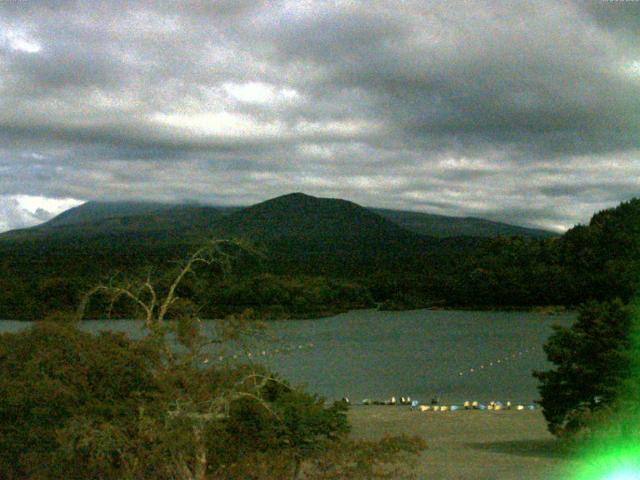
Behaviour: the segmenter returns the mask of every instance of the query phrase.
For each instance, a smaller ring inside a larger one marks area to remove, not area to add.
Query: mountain
[[[315,220],[302,218],[310,212],[311,197],[300,192],[272,199],[250,207],[208,206],[146,202],[103,202],[91,201],[68,210],[39,226],[5,233],[0,236],[19,237],[26,235],[49,235],[55,232],[64,232],[75,235],[85,235],[98,232],[160,233],[164,230],[190,232],[198,232],[214,225],[221,217],[239,212],[245,212],[224,226],[225,230],[243,236],[265,235],[277,234],[268,224],[276,221],[275,217],[267,219],[269,215],[277,215],[283,206],[290,202],[297,203],[298,211],[288,211],[285,215],[287,223],[296,218],[298,222],[306,221],[306,225],[298,226],[307,233],[316,228],[316,234],[323,235],[327,233],[321,225],[328,221],[332,222],[332,216],[339,210],[332,210],[328,205],[343,202],[352,206],[357,205],[340,199],[318,199],[323,206],[315,214],[322,212],[322,217]],[[518,236],[530,238],[550,238],[559,235],[550,231],[522,227],[471,217],[452,217],[419,212],[374,208],[367,208],[371,212],[380,216],[409,231],[420,235],[440,238],[466,236],[487,238],[499,236]],[[247,222],[261,218],[265,221],[263,228],[252,231]],[[66,230],[60,227],[79,227]]]
[[[141,204],[103,204],[89,203],[73,209],[37,227],[0,234],[0,256],[4,263],[4,269],[31,277],[47,275],[82,277],[102,275],[115,270],[132,271],[151,265],[162,265],[164,269],[170,261],[183,257],[210,238],[239,238],[248,240],[266,252],[259,269],[281,274],[337,275],[352,278],[379,272],[436,271],[444,261],[467,254],[477,246],[479,239],[439,239],[416,234],[361,206],[345,200],[312,197],[299,192],[275,198],[246,208],[234,209],[187,205]]]
[[[370,210],[415,233],[443,238],[448,237],[467,236],[489,238],[499,236],[516,236],[532,238],[551,238],[560,235],[546,230],[521,227],[474,217],[454,217],[410,211],[404,211],[385,209],[371,208]]]
[[[352,202],[339,199],[319,198],[301,193],[291,193],[240,210],[222,219],[216,227],[216,231],[224,235],[237,236],[258,239],[262,241],[271,241],[286,238],[294,238],[301,241],[311,241],[321,243],[348,243],[354,240],[372,242],[391,242],[415,238],[415,234],[409,232],[392,222],[371,211]]]
[[[340,273],[359,274],[381,268],[396,270],[401,265],[422,259],[438,248],[439,240],[418,235],[355,203],[339,199],[318,198],[300,193],[294,193],[272,199],[240,210],[221,218],[212,228],[213,236],[244,238],[264,247],[269,253],[271,270],[282,272],[323,273]]]
[[[339,274],[351,276],[380,271],[388,272],[434,270],[444,263],[456,261],[480,245],[482,236],[517,233],[531,237],[539,232],[477,219],[456,219],[412,212],[368,209],[346,200],[313,197],[302,193],[292,193],[244,208],[133,202],[90,202],[71,209],[39,226],[0,234],[0,252],[26,268],[28,263],[47,265],[55,270],[119,269],[134,268],[166,259],[180,257],[208,238],[242,238],[263,247],[268,253],[264,268],[281,273]],[[94,267],[74,263],[71,259],[78,257],[100,259]]]
[[[415,232],[426,225],[430,216],[413,212],[373,211],[346,200],[319,198],[296,192],[244,208],[222,208],[192,205],[135,204],[85,204],[37,227],[0,234],[0,318],[41,318],[46,313],[75,307],[84,290],[118,271],[128,277],[152,270],[157,279],[210,238],[240,238],[249,240],[265,253],[262,257],[239,258],[232,279],[221,279],[214,271],[195,277],[189,288],[199,289],[201,300],[216,305],[271,305],[273,297],[280,299],[275,304],[300,313],[321,300],[327,305],[358,290],[367,290],[373,300],[390,308],[413,308],[435,304],[472,307],[555,305],[575,305],[590,299],[631,298],[640,272],[640,200],[633,200],[595,215],[588,226],[577,226],[558,238],[534,238],[530,235],[483,238],[479,236],[426,236]],[[478,225],[504,232],[507,226],[482,221]],[[323,284],[307,280],[319,276],[328,280]],[[451,227],[441,235],[465,231]]]

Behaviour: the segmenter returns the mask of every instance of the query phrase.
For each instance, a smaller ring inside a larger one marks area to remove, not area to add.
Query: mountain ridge
[[[209,223],[219,220],[223,217],[270,202],[282,203],[286,202],[303,203],[307,200],[314,199],[330,202],[343,202],[361,207],[346,199],[314,197],[300,192],[296,192],[277,197],[245,207],[237,207],[191,204],[187,203],[177,204],[157,202],[131,201],[118,201],[110,202],[90,201],[65,211],[46,222],[37,226],[0,233],[0,238],[5,237],[28,235],[37,231],[42,234],[64,227],[78,227],[82,225],[107,231],[110,224],[117,231],[134,231],[139,221],[142,231],[151,227],[171,229],[176,217],[179,218],[175,227],[190,231],[188,216],[190,212],[201,220],[207,216]],[[520,236],[530,238],[550,238],[560,235],[546,230],[519,226],[475,217],[458,217],[439,215],[431,213],[368,207],[362,207],[394,223],[404,229],[420,235],[441,238],[463,236],[489,238],[499,236]],[[101,227],[94,225],[100,222],[105,224]]]
[[[488,238],[500,235],[505,236],[520,236],[532,238],[548,238],[561,236],[558,233],[538,228],[520,226],[503,222],[493,221],[479,217],[469,216],[458,217],[422,212],[381,208],[371,208],[369,209],[391,220],[416,233],[440,237],[472,236]]]
[[[234,255],[234,269],[228,277],[204,268],[190,281],[189,289],[195,289],[211,318],[237,308],[275,308],[274,312],[299,315],[320,310],[327,312],[335,308],[354,308],[374,302],[386,308],[401,309],[443,305],[463,308],[530,307],[542,305],[574,306],[588,300],[630,299],[635,291],[640,265],[640,200],[636,199],[594,214],[588,225],[578,225],[557,238],[495,237],[430,237],[414,233],[352,202],[295,194],[265,201],[247,208],[220,212],[213,207],[179,206],[152,214],[112,216],[91,224],[62,225],[11,232],[0,237],[0,319],[42,319],[50,312],[73,310],[88,289],[107,278],[125,278],[151,274],[162,277],[210,238],[246,238],[265,255]]]
[[[0,250],[22,265],[28,258],[37,263],[46,258],[58,258],[49,266],[63,273],[65,268],[77,269],[82,267],[69,262],[62,256],[64,251],[69,258],[79,255],[100,259],[100,271],[111,271],[115,268],[142,268],[163,258],[179,258],[211,238],[234,238],[246,240],[267,253],[263,264],[268,271],[281,273],[359,276],[381,271],[417,270],[428,264],[435,268],[441,259],[449,256],[450,251],[464,252],[469,245],[475,246],[476,241],[439,239],[414,233],[366,208],[346,200],[319,198],[299,193],[295,193],[270,199],[252,206],[224,213],[214,207],[191,206],[161,207],[115,205],[111,209],[90,203],[87,209],[97,215],[94,222],[87,221],[90,216],[80,208],[47,225],[3,234],[0,238]],[[127,215],[141,210],[148,212],[138,215]],[[149,213],[148,208],[156,208],[155,213]],[[79,223],[72,221],[75,213]]]

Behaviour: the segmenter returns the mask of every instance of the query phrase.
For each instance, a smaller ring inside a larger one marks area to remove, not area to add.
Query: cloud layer
[[[241,0],[209,2],[2,2],[0,10],[0,230],[25,224],[15,214],[15,194],[49,198],[191,200],[221,204],[247,204],[292,191],[347,198],[366,205],[485,217],[517,224],[562,229],[586,220],[595,211],[636,195],[640,181],[640,2],[385,2],[315,1],[263,2]]]

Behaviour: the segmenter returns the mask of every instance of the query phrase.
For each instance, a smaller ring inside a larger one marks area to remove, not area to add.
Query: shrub
[[[81,332],[67,323],[37,323],[33,328],[18,333],[0,335],[0,460],[3,478],[21,478],[38,466],[57,469],[50,461],[60,446],[58,434],[71,425],[72,420],[87,418],[97,425],[104,423],[112,424],[123,431],[130,429],[135,421],[140,406],[152,400],[159,390],[151,371],[158,357],[142,344],[129,341],[123,334],[105,333],[95,336]]]

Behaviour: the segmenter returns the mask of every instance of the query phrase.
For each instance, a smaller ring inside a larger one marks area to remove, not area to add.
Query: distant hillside
[[[319,198],[299,193],[294,193],[273,199],[240,210],[220,219],[213,229],[214,236],[225,237],[242,237],[265,246],[272,257],[272,266],[277,270],[321,273],[338,272],[370,272],[377,268],[396,269],[402,264],[423,257],[439,247],[438,241],[411,232],[355,203],[338,199]]]
[[[240,210],[221,220],[215,229],[221,233],[232,236],[242,236],[267,241],[285,238],[294,238],[301,240],[319,242],[348,242],[352,239],[360,239],[368,238],[370,242],[383,241],[393,241],[401,239],[414,238],[413,234],[373,212],[352,202],[339,199],[319,198],[300,193],[291,193]]]
[[[91,201],[65,211],[39,227],[56,227],[68,225],[86,224],[93,223],[107,219],[154,214],[164,211],[175,206],[169,204],[149,202],[105,202]]]
[[[286,213],[298,216],[306,214],[303,199],[314,198],[300,193],[280,197],[249,207],[239,207],[201,206],[193,204],[176,204],[149,202],[105,202],[91,201],[63,212],[51,220],[35,227],[3,234],[10,237],[36,234],[41,235],[64,231],[60,227],[82,227],[65,232],[80,235],[99,232],[144,232],[180,229],[187,232],[195,232],[212,227],[220,217],[247,210],[225,226],[225,230],[241,235],[273,235],[267,224],[259,232],[250,230],[249,226],[242,224],[252,216],[254,220],[262,215],[263,219],[277,212],[276,199],[281,205],[298,198],[300,211]],[[473,237],[520,236],[530,238],[550,238],[558,235],[549,231],[522,227],[471,217],[452,217],[419,212],[372,208],[367,209],[372,212],[387,219],[404,229],[420,235],[440,238],[466,236]],[[316,221],[308,221],[308,225],[299,225],[306,232],[310,232],[309,228],[318,228],[334,214],[330,209],[324,209],[324,216],[319,225]],[[327,202],[350,202],[334,199],[318,199]]]
[[[274,306],[275,311],[301,313],[355,305],[367,305],[367,298],[387,308],[417,308],[427,305],[441,305],[490,308],[498,306],[575,305],[590,299],[632,298],[640,274],[640,200],[634,200],[595,214],[588,226],[576,226],[560,237],[538,238],[529,230],[475,219],[459,219],[477,236],[463,235],[470,230],[455,229],[449,219],[411,212],[373,211],[346,200],[318,198],[298,193],[275,198],[249,207],[235,209],[188,205],[138,204],[85,204],[37,227],[0,234],[0,318],[40,318],[48,312],[74,308],[87,287],[117,272],[128,276],[150,271],[159,276],[210,238],[245,238],[266,252],[260,260],[254,256],[238,258],[233,277],[222,280],[214,271],[194,277],[192,287],[213,315],[234,308]],[[441,239],[415,232],[439,230],[422,230],[433,217],[439,222]],[[487,227],[500,236],[493,238],[480,237]]]
[[[560,236],[558,234],[544,230],[521,227],[474,217],[452,217],[418,212],[371,208],[370,210],[415,233],[442,238],[446,237],[467,236],[488,238],[499,236],[518,236],[532,238],[548,238]]]
[[[465,253],[476,245],[477,241],[457,240],[445,241],[416,234],[365,208],[345,200],[318,198],[298,193],[283,196],[241,209],[221,209],[203,206],[150,204],[103,204],[89,203],[73,209],[38,227],[8,232],[0,235],[0,253],[16,272],[29,268],[36,270],[82,275],[88,272],[107,272],[114,269],[133,269],[182,256],[197,245],[211,238],[244,238],[267,251],[262,268],[272,272],[355,276],[379,272],[418,271],[428,264],[433,271],[444,259]]]
[[[35,228],[45,228],[85,224],[95,224],[107,220],[121,219],[127,217],[135,218],[140,220],[145,216],[164,218],[178,217],[183,219],[192,213],[196,222],[198,217],[214,211],[218,214],[230,214],[242,208],[238,207],[206,206],[195,204],[181,204],[150,202],[114,201],[108,202],[91,201],[65,211],[52,219]],[[127,222],[134,224],[136,222]]]
[[[220,218],[236,209],[226,207],[220,208],[207,206],[146,203],[114,202],[89,202],[66,211],[47,222],[34,227],[1,233],[0,238],[12,239],[61,238],[83,238],[107,235],[133,239],[138,238],[160,239],[174,237],[190,238],[206,235]]]
[[[263,247],[269,252],[266,268],[270,271],[354,275],[366,274],[377,271],[420,271],[425,264],[433,271],[443,264],[468,253],[479,245],[481,237],[501,234],[533,237],[540,232],[477,219],[460,219],[410,212],[368,209],[346,200],[317,198],[299,192],[279,197],[248,207],[219,207],[136,202],[90,202],[71,209],[39,226],[0,234],[0,253],[22,252],[18,263],[30,261],[36,264],[47,261],[47,255],[60,259],[48,261],[52,268],[61,263],[72,269],[88,269],[92,267],[66,263],[75,255],[98,256],[101,270],[145,265],[153,258],[182,255],[194,245],[213,237],[243,238]]]
[[[564,234],[560,242],[560,258],[573,278],[574,294],[577,298],[609,299],[619,297],[628,301],[637,291],[640,279],[640,199],[634,198],[615,207],[598,212],[592,217],[588,225],[577,225]]]
[[[158,275],[174,267],[175,262],[213,238],[244,238],[261,249],[264,257],[238,257],[234,274],[243,277],[268,273],[282,275],[283,279],[298,275],[321,275],[350,282],[366,277],[382,275],[385,286],[387,277],[427,271],[431,276],[445,265],[458,262],[477,248],[477,240],[459,239],[439,239],[417,235],[358,205],[344,200],[317,198],[302,194],[291,194],[238,210],[221,210],[213,207],[148,205],[88,205],[38,227],[0,234],[0,318],[40,318],[43,313],[77,306],[79,296],[84,289],[117,272],[127,275],[137,275],[150,269]],[[317,299],[324,298],[323,304],[354,304],[350,295],[365,291],[366,287],[346,283],[342,284],[297,280],[306,290],[283,294],[280,287],[266,287],[263,298],[272,297],[278,290],[288,301],[287,311],[312,311]],[[204,302],[215,302],[216,287],[202,291]],[[229,284],[223,298],[235,298],[234,284]],[[259,295],[247,286],[250,303],[251,295]],[[302,295],[310,305],[298,304]],[[427,284],[408,280],[424,289]],[[279,286],[290,284],[277,280],[273,280]],[[358,299],[370,297],[358,294]]]

